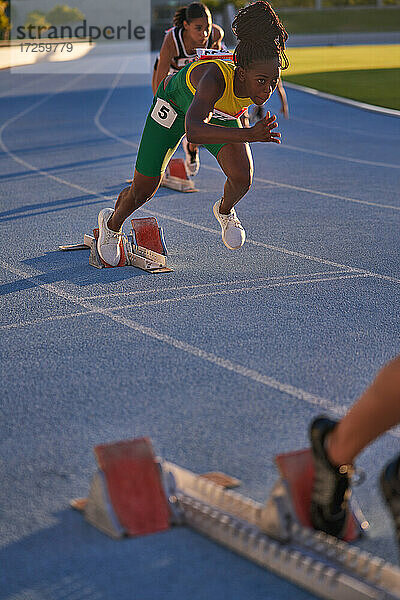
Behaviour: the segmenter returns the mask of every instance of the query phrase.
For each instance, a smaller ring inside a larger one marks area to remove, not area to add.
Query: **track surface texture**
[[[325,100],[288,87],[291,119],[278,118],[283,144],[252,144],[256,175],[251,189],[236,208],[248,236],[243,249],[233,252],[224,247],[211,205],[221,196],[224,179],[214,158],[202,149],[197,193],[185,194],[163,188],[136,216],[155,215],[165,231],[172,274],[151,275],[133,268],[96,270],[88,265],[88,252],[58,252],[58,245],[78,242],[96,226],[98,210],[112,205],[132,171],[142,128],[151,101],[150,78],[124,74],[124,61],[117,74],[91,75],[67,74],[35,75],[1,72],[0,176],[1,180],[0,248],[2,367],[1,378],[0,599],[169,600],[178,598],[276,600],[284,598],[309,599],[311,595],[184,528],[142,538],[113,542],[68,507],[70,498],[86,496],[96,466],[92,449],[96,444],[149,435],[158,454],[195,472],[222,470],[243,480],[241,492],[259,501],[266,499],[277,477],[274,455],[306,446],[309,421],[321,412],[340,417],[369,383],[378,369],[399,351],[400,276],[398,234],[400,223],[400,119]],[[399,449],[399,433],[394,429],[365,451],[358,461],[368,478],[354,493],[372,525],[359,546],[394,563],[398,560],[391,523],[378,491],[377,478],[381,467]],[[278,98],[271,98],[271,111],[279,111]]]

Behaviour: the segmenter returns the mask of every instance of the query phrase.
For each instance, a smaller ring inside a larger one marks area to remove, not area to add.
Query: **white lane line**
[[[57,182],[83,192],[84,188],[49,173],[45,170],[41,169],[22,159],[9,149],[4,142],[3,135],[5,128],[43,104],[53,97],[64,91],[80,80],[87,77],[87,73],[75,77],[67,83],[55,91],[39,100],[32,105],[21,111],[3,123],[3,124],[0,128],[0,146],[6,154],[12,158],[16,162],[37,173]],[[112,197],[101,196],[106,199],[112,199]]]
[[[284,248],[267,244],[246,238],[246,242],[250,244],[274,251],[301,258],[322,264],[333,266],[340,269],[362,272],[382,280],[390,281],[396,283],[400,283],[400,279],[395,278],[368,271],[364,269],[338,263]],[[92,196],[101,200],[110,200],[115,202],[115,196],[108,196],[97,192],[79,185],[73,184],[66,180],[54,176],[43,170],[39,169],[25,161],[23,161],[14,155],[6,146],[2,138],[3,129],[11,122],[7,121],[0,130],[0,145],[6,153],[18,162],[48,178],[53,179],[67,186],[75,188],[84,193]],[[141,207],[140,210],[146,214],[158,217],[196,229],[206,232],[220,235],[220,231],[168,215]],[[220,170],[202,165],[206,168],[220,172]],[[13,121],[23,114],[20,114],[13,118]],[[30,111],[21,111],[24,113]]]
[[[208,283],[187,285],[183,286],[176,286],[148,289],[120,292],[114,292],[106,294],[82,297],[80,298],[83,300],[94,300],[115,297],[124,297],[134,295],[141,295],[145,294],[196,289],[208,287],[214,287],[218,286],[246,284],[264,281],[291,279],[298,277],[309,277],[325,275],[335,275],[349,273],[349,269],[342,271],[328,271],[308,273],[302,273],[289,275],[262,277],[251,279],[234,280]]]
[[[246,243],[291,256],[311,261],[349,271],[363,273],[379,279],[389,281],[393,283],[400,284],[400,278],[396,278],[369,271],[365,269],[342,264],[299,252],[253,240],[246,238]],[[151,215],[196,229],[209,233],[217,234],[221,235],[221,232],[213,229],[159,212],[153,210],[141,209],[145,213]]]
[[[247,243],[277,252],[331,266],[341,269],[362,272],[377,278],[395,283],[400,283],[400,279],[376,273],[360,268],[342,264],[299,252],[253,240],[246,238]],[[7,148],[2,139],[2,134],[5,127],[9,122],[8,120],[0,130],[0,145],[6,153],[18,162],[48,178],[55,179],[59,182],[67,186],[75,188],[82,192],[100,200],[110,200],[115,202],[115,196],[108,196],[76,184],[72,184],[68,181],[58,177],[56,178],[45,171],[38,169],[34,166],[18,158]],[[146,209],[142,207],[138,209],[147,214],[158,217],[196,229],[209,233],[220,235],[220,231],[162,213]],[[220,172],[220,170],[203,165],[203,167]],[[13,120],[22,115],[18,114]]]
[[[391,109],[384,107],[373,105],[348,98],[332,94],[291,82],[285,81],[285,85],[290,88],[312,95],[339,103],[349,105],[354,108],[357,108],[373,112],[379,113],[386,116],[400,117],[400,111],[395,109]]]
[[[109,313],[105,310],[94,306],[71,295],[64,292],[52,284],[44,284],[36,277],[32,278],[31,274],[14,268],[1,261],[2,267],[16,274],[35,281],[39,287],[43,288],[75,304],[99,314],[106,316],[114,321],[151,338],[169,345],[227,370],[235,373],[312,405],[325,409],[336,415],[341,416],[346,413],[348,407],[334,404],[328,400],[312,394],[294,386],[280,382],[273,378],[229,360],[224,359],[218,356],[154,330],[130,319],[114,314]],[[5,127],[43,102],[41,100],[28,110],[23,111],[13,118],[7,121],[0,129],[0,144],[4,151],[11,156],[18,162],[45,176],[65,184],[71,187],[75,187],[99,198],[110,199],[105,196],[86,189],[51,175],[16,157],[5,145],[2,139],[2,134]],[[363,274],[376,276],[376,274],[365,272]],[[352,267],[339,265],[343,268],[352,269]],[[338,267],[337,263],[329,263]],[[390,433],[397,436],[397,432]],[[381,276],[386,279],[392,279]]]
[[[30,326],[34,326],[61,320],[65,320],[81,316],[91,315],[96,314],[92,311],[83,311],[79,312],[70,313],[65,315],[55,315],[47,317],[40,318],[28,321],[21,321],[21,322],[5,324],[0,326],[0,330],[4,330],[17,329]]]
[[[311,126],[332,131],[343,131],[347,136],[351,136],[354,134],[367,138],[371,138],[373,140],[363,143],[373,144],[378,139],[384,140],[387,144],[389,139],[398,141],[399,137],[394,133],[383,133],[365,129],[350,129],[347,127],[336,125],[330,123],[307,119],[296,116],[291,116],[292,121],[306,124],[307,127]]]
[[[16,161],[48,178],[53,179],[63,184],[100,199],[115,201],[115,197],[102,194],[79,185],[73,184],[66,180],[54,176],[43,170],[39,169],[27,162],[22,160],[7,148],[2,138],[5,127],[26,114],[36,106],[43,103],[53,95],[60,92],[55,93],[33,105],[32,107],[20,112],[14,117],[5,122],[0,129],[0,145],[6,154],[10,155]],[[274,251],[301,258],[322,264],[333,266],[340,269],[348,269],[354,271],[362,272],[377,278],[395,283],[400,283],[400,279],[368,271],[364,269],[338,263],[317,257],[260,242],[247,238],[247,243]],[[175,218],[165,214],[141,208],[141,211],[147,214],[161,217],[167,220],[188,226],[192,228],[215,234],[221,233],[219,231],[180,219]],[[220,173],[220,169],[202,165],[206,168]],[[267,183],[288,187],[283,184],[276,184],[267,180],[261,180]],[[124,140],[120,140],[128,145],[134,145]],[[78,76],[77,80],[84,76]],[[135,148],[138,145],[134,144]]]
[[[373,161],[366,160],[354,158],[346,156],[308,149],[292,145],[286,143],[280,144],[280,149],[283,150],[287,149],[292,150],[299,152],[323,157],[332,158],[338,160],[357,163],[372,166],[383,167],[387,168],[400,169],[400,164],[396,164]]]
[[[277,391],[283,394],[324,410],[336,416],[341,417],[346,413],[349,407],[345,405],[338,405],[327,399],[308,392],[302,389],[280,381],[261,372],[244,366],[234,361],[229,360],[190,344],[141,324],[127,317],[113,313],[108,310],[97,307],[65,292],[53,284],[45,284],[40,281],[39,276],[32,276],[32,272],[26,272],[0,261],[1,266],[19,276],[24,277],[36,282],[39,287],[91,311],[104,316],[119,324],[154,340],[168,345],[187,354],[230,372]],[[400,437],[400,432],[392,429],[389,434],[395,437]]]
[[[143,302],[107,307],[102,308],[106,314],[127,309],[141,308],[147,306],[183,301],[193,301],[202,298],[217,296],[223,296],[235,293],[244,293],[272,288],[283,287],[341,280],[344,279],[365,278],[370,276],[363,274],[348,274],[350,275],[336,276],[323,278],[307,279],[291,281],[284,281],[256,286],[206,292],[198,294],[186,295],[162,299],[150,300]],[[0,325],[0,330],[7,329],[17,329],[17,328],[71,318],[78,316],[84,316],[98,313],[97,307],[96,310],[89,310],[82,312],[71,313],[67,315],[59,315],[42,318],[29,321]],[[87,298],[75,297],[80,301],[85,301]],[[100,297],[93,297],[92,299],[97,299]],[[190,288],[196,286],[186,286]],[[139,294],[141,292],[134,292]]]
[[[239,363],[224,358],[214,353],[206,351],[200,348],[144,325],[129,318],[94,305],[90,302],[84,301],[53,284],[43,283],[40,279],[41,273],[34,269],[27,271],[8,264],[0,260],[1,267],[20,277],[29,278],[31,282],[36,283],[38,287],[81,307],[87,309],[93,314],[99,314],[131,330],[202,360],[220,368],[278,391],[286,395],[311,405],[327,410],[332,413],[340,416],[346,413],[348,407],[344,405],[340,406],[322,397],[310,393],[302,389],[280,381],[253,369],[244,366]]]
[[[348,202],[353,203],[380,208],[391,209],[396,211],[400,211],[400,206],[373,202],[340,195],[320,191],[309,188],[276,182],[255,176],[253,180],[276,186],[321,196]],[[139,145],[133,142],[121,138],[105,127],[100,122],[100,117],[105,107],[115,88],[111,87],[107,94],[107,102],[103,101],[102,105],[96,114],[95,123],[106,136],[116,139],[122,143],[133,148],[138,149]],[[221,173],[221,169],[202,164],[202,168]],[[392,165],[381,163],[378,166],[388,166],[400,169],[400,165]],[[368,164],[378,164],[356,159],[351,159],[355,162],[360,162]],[[323,156],[332,157],[337,156],[321,153],[317,153]],[[302,150],[294,146],[286,146],[289,148]],[[312,154],[318,152],[310,151],[306,151]],[[115,79],[115,87],[119,80]],[[282,144],[283,149],[287,144]]]
[[[130,60],[126,59],[122,62],[119,70],[112,82],[111,86],[108,91],[94,117],[94,122],[98,129],[108,137],[110,137],[124,144],[124,139],[118,136],[112,132],[104,128],[99,119],[101,114],[103,111],[120,80],[125,71]]]
[[[107,308],[107,310],[115,311],[120,310],[134,308],[141,308],[146,306],[157,305],[181,301],[191,301],[202,298],[217,296],[223,296],[238,293],[243,293],[281,287],[287,287],[295,285],[301,285],[348,279],[371,277],[366,274],[350,274],[341,276],[311,279],[291,281],[283,281],[276,283],[266,283],[262,285],[215,291],[205,292],[197,294],[180,296],[176,297],[152,300],[136,303]]]
[[[380,208],[391,209],[396,211],[400,211],[400,206],[393,205],[374,202],[363,200],[341,195],[324,192],[321,191],[294,185],[281,183],[259,177],[254,177],[254,180],[272,185],[278,187],[299,191],[343,201],[364,205]],[[222,171],[218,168],[202,164],[202,168],[214,171],[219,173]]]

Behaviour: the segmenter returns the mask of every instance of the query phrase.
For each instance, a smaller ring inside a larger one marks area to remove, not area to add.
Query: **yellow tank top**
[[[223,95],[215,104],[213,113],[213,117],[222,120],[227,120],[238,119],[253,102],[250,98],[239,98],[234,93],[233,86],[235,66],[234,62],[229,60],[211,59],[207,59],[207,63],[211,62],[217,65],[223,74],[225,82],[225,89]],[[186,85],[194,95],[196,91],[190,80],[190,72],[201,64],[205,62],[200,60],[191,63],[186,72]]]

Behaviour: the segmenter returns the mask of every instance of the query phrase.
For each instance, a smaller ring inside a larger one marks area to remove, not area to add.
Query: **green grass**
[[[400,69],[380,69],[378,70],[340,71],[332,71],[323,73],[310,73],[285,77],[285,80],[325,92],[379,106],[400,110]]]
[[[400,45],[390,44],[374,45],[336,46],[324,46],[293,48],[290,48],[286,51],[290,61],[289,69],[283,73],[288,76],[310,73],[333,71],[391,68],[400,68]]]
[[[286,11],[274,5],[283,23],[289,34],[312,34],[358,32],[382,32],[399,31],[400,27],[400,8],[391,8],[377,9],[373,8],[349,9],[328,9],[320,11],[311,10],[295,11]]]
[[[290,62],[289,70],[283,72],[283,79],[287,81],[329,93],[380,106],[400,110],[400,45],[361,45],[359,46],[332,46],[297,48],[289,48],[288,55]]]

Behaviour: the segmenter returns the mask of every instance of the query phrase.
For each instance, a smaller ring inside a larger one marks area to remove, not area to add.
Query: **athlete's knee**
[[[239,170],[233,172],[229,174],[228,178],[231,183],[236,189],[240,190],[244,193],[248,191],[251,186],[252,182],[252,171],[249,169],[245,170],[241,170],[237,169]]]

